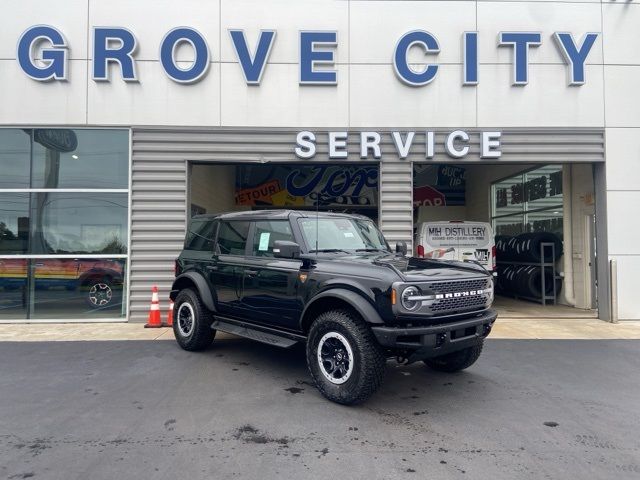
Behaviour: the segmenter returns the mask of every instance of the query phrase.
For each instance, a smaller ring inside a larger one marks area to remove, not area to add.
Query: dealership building
[[[259,209],[297,209],[359,213],[374,219],[391,245],[404,240],[412,253],[418,250],[417,232],[425,221],[490,223],[498,245],[498,309],[513,316],[578,316],[613,321],[640,318],[640,297],[632,288],[640,271],[640,94],[636,85],[640,74],[640,5],[633,1],[523,1],[197,0],[169,1],[27,0],[3,5],[0,54],[0,322],[146,321],[153,284],[159,286],[162,308],[166,309],[176,258],[182,248],[189,219],[194,214]],[[524,234],[554,234],[552,260],[531,261],[507,253],[510,240]],[[514,287],[520,273],[548,279],[540,295],[526,295]]]

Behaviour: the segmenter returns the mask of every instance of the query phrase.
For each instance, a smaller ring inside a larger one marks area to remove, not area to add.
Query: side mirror
[[[300,257],[300,248],[299,244],[291,241],[280,240],[276,240],[274,243],[273,251],[275,258],[296,259]]]
[[[400,253],[404,256],[408,255],[407,254],[408,249],[407,245],[405,241],[400,241],[396,243],[396,253]]]

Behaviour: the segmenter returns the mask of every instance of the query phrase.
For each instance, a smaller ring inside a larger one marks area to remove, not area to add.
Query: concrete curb
[[[93,341],[136,341],[174,340],[173,330],[169,328],[145,329],[141,323],[76,323],[54,324],[23,323],[25,324],[0,324],[0,342]],[[490,338],[495,339],[579,339],[590,340],[613,339],[640,339],[640,321],[630,321],[613,324],[594,319],[576,318],[544,319],[498,318]]]

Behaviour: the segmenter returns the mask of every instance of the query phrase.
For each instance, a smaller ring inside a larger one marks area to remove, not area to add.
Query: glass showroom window
[[[23,319],[56,319],[65,320],[118,319],[125,317],[128,254],[129,154],[129,131],[113,129],[0,129],[0,263],[0,320]]]
[[[491,189],[492,223],[495,235],[515,235],[525,232],[547,231],[555,233],[562,238],[563,210],[562,175],[562,165],[547,165],[493,183]]]

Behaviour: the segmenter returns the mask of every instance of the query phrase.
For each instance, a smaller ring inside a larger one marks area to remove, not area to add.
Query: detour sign
[[[252,206],[257,205],[272,204],[271,197],[281,190],[279,180],[273,180],[257,187],[244,189],[240,190],[236,192],[236,205],[250,205]]]

